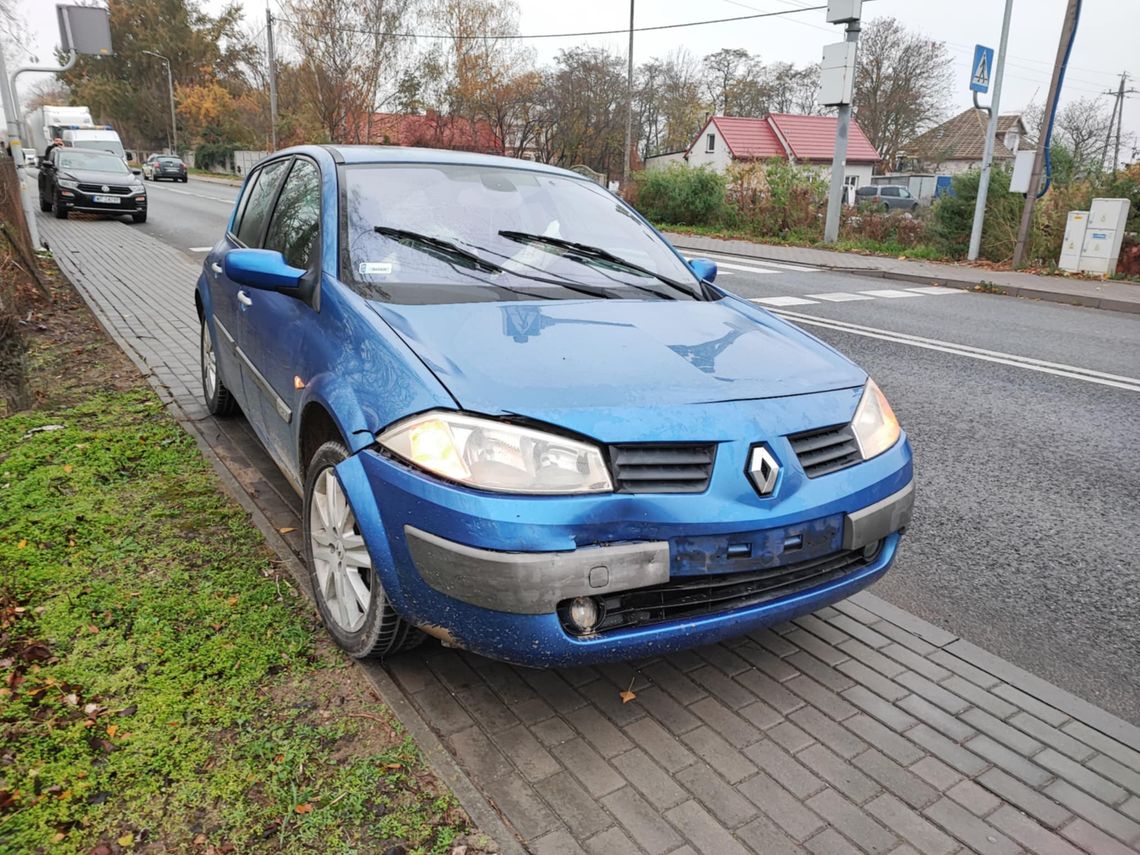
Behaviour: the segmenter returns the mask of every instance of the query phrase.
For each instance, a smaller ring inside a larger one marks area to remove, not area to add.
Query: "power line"
[[[625,35],[630,32],[629,28],[592,31],[528,34],[496,34],[456,35],[431,33],[385,32],[353,27],[329,25],[327,29],[388,38],[404,38],[458,41],[472,39],[483,39],[491,41],[571,38],[608,35]],[[644,32],[668,30],[783,16],[801,12],[825,10],[827,5],[814,5],[740,16],[634,28],[633,32]],[[283,22],[295,27],[302,26],[289,18],[279,18]]]

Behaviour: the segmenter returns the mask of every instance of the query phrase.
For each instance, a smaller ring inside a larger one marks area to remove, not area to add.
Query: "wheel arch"
[[[319,448],[328,441],[338,441],[348,449],[351,455],[352,450],[340,425],[322,401],[310,400],[302,409],[298,427],[298,474],[302,484],[306,482],[308,465]]]

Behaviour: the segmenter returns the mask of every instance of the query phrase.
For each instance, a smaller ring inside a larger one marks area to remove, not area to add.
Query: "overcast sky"
[[[636,34],[634,52],[635,62],[666,54],[682,44],[699,57],[723,47],[744,48],[765,60],[805,64],[819,60],[824,43],[842,40],[843,28],[826,24],[822,9],[769,18]],[[1130,86],[1140,87],[1140,0],[1086,0],[1062,95],[1062,102],[1116,88],[1122,70],[1132,75]],[[863,20],[892,15],[909,27],[946,43],[953,56],[956,77],[955,102],[961,109],[969,105],[968,78],[975,43],[998,47],[1003,7],[1001,0],[865,0]],[[1044,102],[1067,0],[1015,0],[1001,105],[1002,112],[1017,112],[1033,99]],[[519,0],[521,33],[530,34],[620,29],[628,26],[629,6],[622,0],[574,0],[570,2]],[[682,0],[636,0],[636,26],[655,26],[823,4],[806,0],[704,0],[699,4]],[[32,50],[47,62],[58,39],[53,3],[48,0],[16,0],[33,31]],[[549,62],[560,49],[584,43],[606,46],[625,53],[627,37],[619,35],[532,40],[539,62]],[[1140,94],[1125,101],[1124,128],[1140,137]],[[247,17],[258,29],[264,21],[265,0],[246,0]],[[204,8],[217,11],[225,0],[204,0]],[[1102,94],[1106,106],[1111,110],[1112,98]],[[279,0],[270,0],[276,12]]]

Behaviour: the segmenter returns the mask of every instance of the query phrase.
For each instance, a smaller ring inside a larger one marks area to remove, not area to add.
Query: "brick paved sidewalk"
[[[872,276],[968,289],[996,286],[1009,295],[1140,314],[1140,284],[1116,280],[1103,281],[988,269],[980,267],[841,252],[807,247],[779,246],[740,240],[724,240],[689,234],[667,233],[667,237],[679,247],[699,251],[731,253],[774,262],[795,263]]]
[[[809,617],[721,645],[633,663],[548,671],[521,669],[429,644],[365,672],[388,688],[385,695],[470,812],[487,817],[489,801],[528,850],[539,853],[848,852],[1134,852],[1140,844],[1140,729],[866,593]],[[268,520],[267,536],[293,567],[300,545],[296,532],[280,537],[274,529],[298,527],[296,498],[239,420],[214,421],[198,403],[197,323],[192,302],[198,266],[174,249],[116,222],[40,220],[61,267],[165,399],[211,443],[211,452],[235,476]],[[618,693],[632,686],[637,698],[623,705]]]

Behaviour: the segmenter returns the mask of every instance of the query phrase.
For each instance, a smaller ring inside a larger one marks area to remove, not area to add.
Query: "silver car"
[[[885,211],[899,209],[912,212],[917,210],[919,203],[917,198],[905,187],[894,185],[867,185],[856,190],[856,205],[861,206],[867,205]]]

